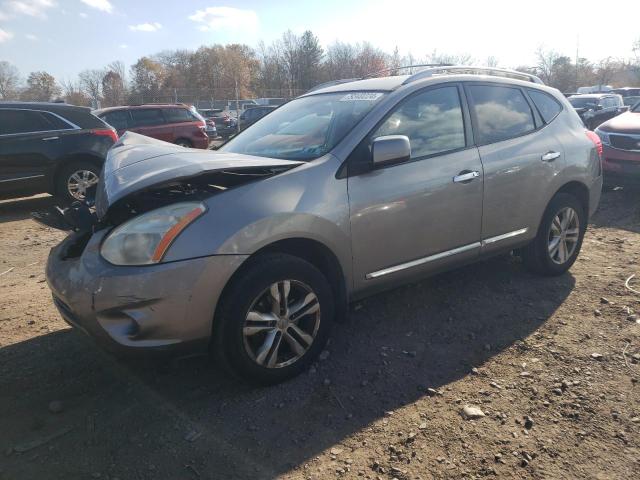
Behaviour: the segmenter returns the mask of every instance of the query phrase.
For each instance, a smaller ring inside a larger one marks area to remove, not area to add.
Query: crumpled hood
[[[97,188],[95,205],[98,218],[103,218],[112,205],[130,195],[149,188],[218,171],[239,171],[258,168],[270,168],[287,170],[305,162],[274,159],[247,155],[186,148],[127,131],[110,149],[105,162],[103,171]]]

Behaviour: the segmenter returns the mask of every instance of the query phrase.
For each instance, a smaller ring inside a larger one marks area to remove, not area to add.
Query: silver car
[[[585,128],[569,102],[556,90],[545,86],[535,77],[510,71],[464,67],[429,68],[413,75],[335,82],[312,91],[279,108],[214,152],[186,149],[127,132],[108,154],[95,199],[95,211],[81,206],[63,213],[75,231],[51,252],[46,273],[56,306],[68,322],[96,338],[105,346],[121,352],[175,351],[189,353],[210,351],[239,376],[261,383],[274,383],[296,375],[311,364],[326,344],[333,320],[345,316],[350,301],[499,253],[517,251],[526,267],[543,275],[558,275],[570,268],[578,255],[589,218],[599,203],[602,181],[599,138]]]

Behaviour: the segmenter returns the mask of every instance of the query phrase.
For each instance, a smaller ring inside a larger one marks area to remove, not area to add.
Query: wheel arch
[[[581,204],[583,208],[586,215],[589,216],[589,204],[590,198],[589,189],[583,182],[573,180],[565,184],[559,189],[555,192],[552,198],[556,196],[559,193],[566,193],[576,197]]]
[[[270,253],[282,253],[298,257],[310,263],[320,270],[327,279],[334,295],[336,310],[336,320],[340,321],[346,317],[348,302],[347,281],[342,267],[335,253],[327,246],[316,240],[300,237],[295,237],[275,241],[264,246],[249,256],[231,277],[223,288],[216,306],[214,316],[214,330],[216,325],[215,318],[219,317],[219,311],[225,295],[237,279],[242,276],[247,269],[251,267],[253,260],[262,255]]]

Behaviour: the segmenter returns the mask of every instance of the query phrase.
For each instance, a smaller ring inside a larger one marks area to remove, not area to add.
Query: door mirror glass
[[[404,135],[389,135],[376,138],[372,144],[372,155],[374,167],[399,163],[407,161],[411,158],[411,148],[409,138]]]

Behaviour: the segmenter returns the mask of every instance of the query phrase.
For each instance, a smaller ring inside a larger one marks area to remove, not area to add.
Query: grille
[[[633,150],[640,151],[640,135],[628,135],[610,134],[610,141],[612,146],[619,149],[626,150]]]

